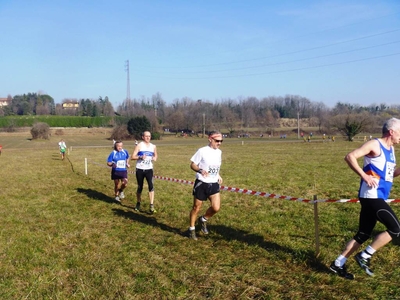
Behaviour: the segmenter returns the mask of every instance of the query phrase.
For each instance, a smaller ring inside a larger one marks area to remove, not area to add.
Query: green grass
[[[113,185],[105,162],[113,144],[103,135],[73,135],[64,137],[70,150],[66,160],[61,162],[57,147],[59,137],[54,136],[48,141],[29,141],[29,135],[12,135],[1,133],[0,140],[4,150],[0,158],[1,180],[0,299],[397,299],[400,294],[399,248],[389,245],[380,250],[374,257],[372,262],[376,276],[371,278],[364,274],[351,258],[347,268],[356,275],[355,281],[348,281],[329,273],[328,266],[356,231],[358,221],[359,203],[319,203],[320,255],[316,258],[313,205],[309,204],[222,191],[222,209],[209,221],[210,235],[195,242],[182,236],[188,225],[192,200],[191,185],[155,179],[155,203],[158,214],[134,213],[136,185],[134,175],[130,174],[130,180],[122,206],[113,203]],[[222,185],[306,199],[332,199],[355,198],[359,179],[346,165],[342,157],[362,142],[318,142],[306,143],[295,140],[239,139],[226,139],[222,145],[223,161],[221,173],[224,180]],[[194,181],[194,172],[189,169],[190,158],[199,146],[206,145],[206,139],[169,137],[156,142],[160,159],[155,163],[155,175]],[[399,186],[396,182],[390,198],[398,198],[400,194]],[[125,148],[132,152],[134,142],[128,141]],[[148,208],[148,198],[144,192],[143,207]],[[88,175],[85,175],[84,158],[88,159]],[[399,205],[391,204],[397,213]],[[383,230],[382,225],[378,224],[376,231]]]

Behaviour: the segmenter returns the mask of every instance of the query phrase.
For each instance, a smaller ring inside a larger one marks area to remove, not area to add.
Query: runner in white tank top
[[[136,165],[136,177],[138,185],[137,192],[137,203],[135,209],[136,211],[140,211],[141,197],[144,181],[145,178],[148,184],[150,207],[150,213],[156,212],[154,208],[154,197],[153,174],[153,164],[157,159],[157,149],[155,145],[150,143],[151,137],[151,133],[148,131],[144,131],[142,135],[143,141],[136,145],[132,157],[133,160],[137,160]]]

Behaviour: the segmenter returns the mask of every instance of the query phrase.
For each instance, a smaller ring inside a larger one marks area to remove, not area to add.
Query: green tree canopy
[[[140,117],[135,117],[130,119],[128,122],[127,127],[129,134],[133,136],[137,139],[140,139],[143,132],[146,131],[150,131],[151,127],[151,124],[149,120],[144,116],[138,116]]]

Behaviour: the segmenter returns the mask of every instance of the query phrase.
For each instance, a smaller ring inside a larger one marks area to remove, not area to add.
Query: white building
[[[7,106],[11,104],[12,99],[10,98],[0,98],[0,107]]]

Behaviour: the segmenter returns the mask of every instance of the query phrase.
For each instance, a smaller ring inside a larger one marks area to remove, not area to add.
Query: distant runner
[[[62,138],[58,144],[62,160],[64,160],[65,156],[66,148],[67,148],[66,144]]]

